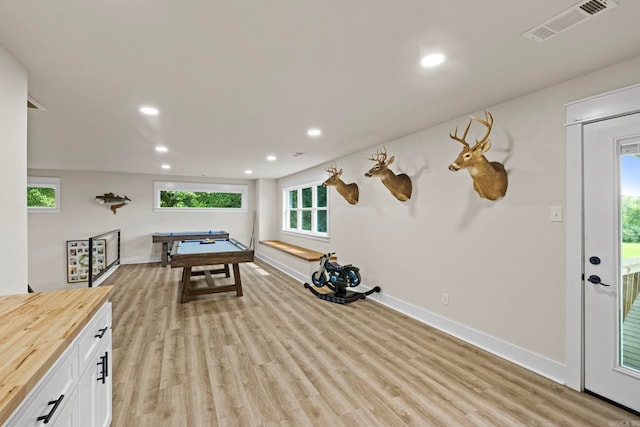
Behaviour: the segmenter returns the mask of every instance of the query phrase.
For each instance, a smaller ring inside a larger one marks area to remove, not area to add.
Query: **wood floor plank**
[[[113,426],[199,426],[333,426],[552,426],[606,426],[617,422],[640,423],[639,417],[593,397],[571,390],[366,298],[349,305],[332,304],[314,297],[301,283],[258,261],[241,265],[244,295],[218,294],[198,296],[186,304],[180,304],[180,269],[161,268],[160,264],[122,265],[104,284],[112,285],[114,362],[113,395]]]

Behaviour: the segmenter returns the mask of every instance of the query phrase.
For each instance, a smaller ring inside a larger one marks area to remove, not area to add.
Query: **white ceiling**
[[[29,168],[111,171],[233,178],[278,178],[377,145],[477,110],[640,55],[640,0],[618,0],[619,5],[541,44],[525,39],[519,34],[577,3],[573,0],[459,0],[454,2],[427,0],[119,0],[1,0],[0,5],[0,44],[25,66],[29,74],[29,94],[47,109],[29,112],[28,161]],[[441,67],[429,70],[419,66],[421,55],[438,49],[449,58]],[[151,104],[161,110],[158,117],[141,116],[138,107]],[[323,135],[313,140],[305,134],[310,126],[322,127]],[[161,155],[153,150],[156,145],[167,145],[169,152]],[[168,173],[159,167],[166,162],[173,167]],[[278,156],[275,162],[265,161],[269,153]]]

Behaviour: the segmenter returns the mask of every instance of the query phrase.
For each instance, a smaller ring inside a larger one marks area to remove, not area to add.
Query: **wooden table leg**
[[[162,263],[162,267],[164,267],[167,265],[168,259],[168,242],[162,242],[162,251],[161,255]]]
[[[182,292],[181,303],[186,303],[189,299],[189,293],[191,273],[191,267],[184,267],[183,271],[182,280]]]
[[[244,296],[243,295],[242,286],[240,272],[239,265],[238,263],[234,263],[233,265],[234,279],[236,287],[236,292],[238,297]]]

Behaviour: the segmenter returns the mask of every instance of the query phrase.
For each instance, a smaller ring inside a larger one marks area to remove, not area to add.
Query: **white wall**
[[[1,213],[0,232],[0,295],[26,293],[28,281],[27,276],[27,224],[26,201],[27,126],[27,73],[21,65],[0,46],[0,209]]]
[[[378,179],[362,176],[374,164],[367,159],[377,147],[336,160],[337,167],[343,169],[344,182],[357,182],[360,188],[360,202],[355,206],[348,205],[334,189],[330,190],[330,243],[298,238],[281,232],[278,239],[322,251],[336,251],[340,261],[360,266],[365,287],[381,286],[383,293],[378,299],[514,361],[562,382],[565,374],[565,223],[550,221],[550,206],[565,206],[565,103],[591,95],[640,82],[640,58],[497,105],[487,107],[496,120],[491,134],[492,148],[486,155],[491,160],[503,162],[509,174],[509,188],[505,198],[495,203],[480,199],[472,188],[472,180],[466,171],[450,172],[447,168],[463,146],[449,138],[449,132],[467,125],[467,116],[385,143],[389,156],[396,155],[393,171],[407,173],[413,180],[413,195],[410,201],[403,203],[396,200]],[[322,171],[323,165],[279,181],[279,189],[288,181],[316,175]],[[485,129],[473,126],[468,139],[479,137]],[[449,294],[449,306],[441,304],[442,292]],[[472,112],[481,118],[483,112]]]
[[[278,238],[278,230],[279,218],[283,215],[277,209],[276,201],[277,187],[277,182],[273,179],[259,179],[256,183],[257,207],[256,214],[256,231],[255,242],[262,240],[273,240]]]
[[[121,263],[155,262],[160,260],[160,244],[152,244],[152,232],[227,230],[232,237],[248,245],[251,236],[252,218],[255,207],[255,186],[252,180],[231,180],[135,174],[94,172],[35,170],[29,169],[29,176],[61,177],[61,213],[30,213],[28,222],[29,238],[29,278],[31,286],[37,291],[60,289],[74,286],[86,286],[86,283],[70,285],[66,283],[66,240],[83,239],[115,229],[121,229]],[[155,180],[162,181],[249,184],[247,212],[153,212],[153,184]],[[119,209],[115,215],[107,207],[96,202],[94,197],[107,192],[112,192],[121,196],[127,195],[132,201],[127,205]]]

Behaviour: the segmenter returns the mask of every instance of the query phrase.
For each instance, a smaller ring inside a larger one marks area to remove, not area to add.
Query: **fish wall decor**
[[[132,201],[126,195],[122,197],[110,192],[111,193],[105,193],[101,196],[96,196],[95,199],[98,203],[108,205],[110,209],[115,215],[117,209],[126,205]]]

